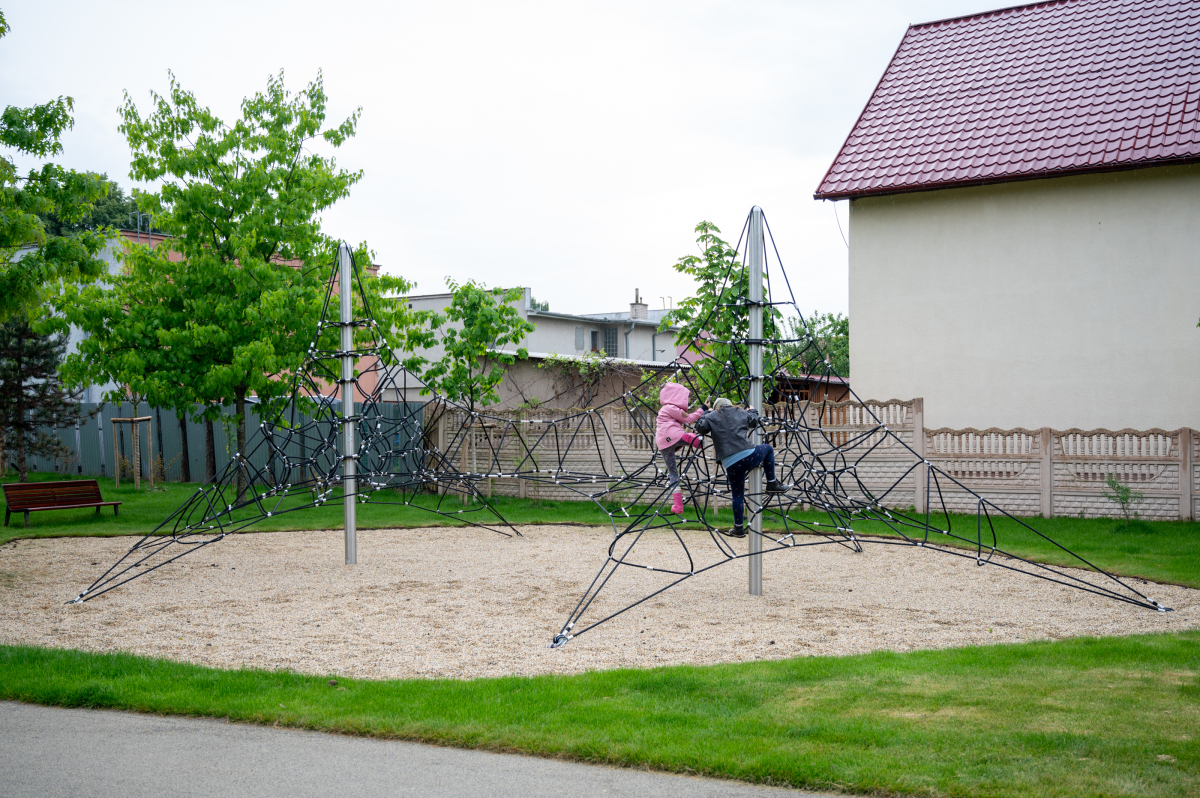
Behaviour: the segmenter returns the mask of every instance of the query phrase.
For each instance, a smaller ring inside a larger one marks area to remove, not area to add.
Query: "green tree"
[[[68,291],[64,298],[64,313],[88,335],[63,365],[63,374],[75,384],[112,382],[119,386],[105,398],[111,401],[130,401],[130,395],[141,397],[153,406],[174,410],[182,431],[188,417],[204,420],[206,429],[205,480],[212,479],[215,462],[212,421],[220,411],[221,392],[213,400],[202,390],[212,364],[205,361],[210,349],[205,339],[190,334],[196,314],[205,312],[208,301],[194,281],[197,273],[174,261],[170,242],[154,249],[130,243],[120,255],[122,270],[103,285],[94,285]],[[413,285],[397,277],[363,278],[361,288],[386,340],[398,350],[410,351],[433,343],[425,324],[429,314],[409,312],[406,304],[388,300],[387,293],[412,290]],[[260,416],[277,416],[290,399],[289,374],[277,374],[270,393],[261,396]],[[328,351],[340,348],[337,327],[326,328],[317,346]],[[311,317],[306,330],[297,324],[294,333],[306,348],[316,332],[318,316]],[[425,360],[409,356],[401,364],[417,372]],[[355,335],[360,345],[375,331],[358,327]],[[365,314],[362,296],[355,292],[355,308],[360,317]],[[341,375],[322,371],[313,376],[331,382]],[[317,264],[311,271],[327,276],[331,264]]]
[[[787,322],[790,332],[789,338],[802,340],[781,346],[780,367],[791,374],[810,374],[823,375],[830,371],[838,376],[849,379],[849,318],[840,314],[814,312],[805,319],[788,318]]]
[[[439,339],[444,348],[444,356],[430,365],[421,377],[426,385],[451,400],[465,405],[470,412],[500,401],[496,389],[504,376],[504,368],[528,357],[527,349],[519,347],[512,354],[500,350],[506,345],[518,346],[527,334],[536,329],[511,305],[523,296],[522,289],[489,289],[473,280],[461,285],[448,278],[447,283],[453,294],[451,304],[446,310],[445,320],[461,326],[448,325]],[[440,326],[440,318],[433,323]]]
[[[274,407],[289,394],[294,372],[303,363],[323,306],[325,265],[332,262],[337,244],[322,231],[319,213],[347,195],[363,173],[344,170],[312,148],[318,141],[337,148],[355,133],[360,109],[334,127],[325,127],[326,99],[321,75],[295,96],[285,88],[282,73],[268,79],[267,90],[242,100],[240,118],[228,125],[181,87],[172,74],[167,96],[152,93],[152,109],[144,118],[127,93],[120,128],[132,150],[131,178],[160,185],[158,191],[138,194],[138,205],[154,214],[155,225],[174,237],[169,246],[181,259],[159,256],[147,278],[173,299],[169,319],[151,331],[164,358],[172,363],[163,382],[177,384],[180,396],[200,405],[210,421],[223,405],[234,405],[237,449],[246,444],[246,399],[253,394]],[[409,288],[405,281],[386,277],[396,291]],[[240,472],[237,482],[239,500],[247,487]],[[367,248],[360,244],[359,257],[366,261]]]
[[[705,355],[693,364],[692,375],[708,390],[709,396],[696,397],[701,401],[710,402],[717,396],[726,396],[735,401],[743,400],[747,394],[748,346],[743,342],[749,335],[749,316],[748,311],[749,271],[732,247],[718,235],[721,231],[711,222],[703,221],[695,227],[700,254],[683,256],[673,265],[675,270],[692,278],[697,284],[695,294],[680,301],[677,307],[662,317],[659,330],[664,333],[673,325],[680,326],[677,342],[692,342],[692,351]],[[763,307],[763,338],[779,340],[779,313],[773,306]],[[779,360],[777,347],[763,346],[763,373],[772,374]],[[764,274],[763,297],[769,296]]]
[[[78,396],[68,391],[60,380],[58,371],[66,346],[66,338],[61,332],[41,333],[23,316],[15,316],[0,324],[0,429],[4,438],[0,451],[6,449],[14,453],[19,482],[27,481],[29,455],[54,456],[60,454],[61,442],[54,436],[47,433],[45,428],[60,428],[72,425],[81,418]],[[7,459],[0,453],[0,475],[7,468]]]
[[[47,231],[43,218],[50,215],[71,224],[83,218],[97,200],[104,196],[108,186],[101,175],[70,170],[48,162],[22,176],[11,156],[4,154],[0,156],[0,321],[18,316],[53,326],[58,322],[43,312],[47,299],[57,293],[65,283],[92,281],[104,273],[105,265],[97,256],[106,242],[105,230],[80,231],[69,235]],[[61,96],[46,103],[26,108],[6,106],[0,119],[0,145],[22,154],[43,157],[62,154],[61,133],[73,126],[73,98]],[[9,32],[8,24],[0,11],[0,38]]]
[[[535,311],[548,312],[550,308],[548,301],[541,301],[537,300],[531,296],[530,303],[530,309]]]

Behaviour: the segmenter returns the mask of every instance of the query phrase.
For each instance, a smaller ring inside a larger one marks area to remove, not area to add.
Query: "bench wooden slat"
[[[103,501],[97,480],[72,480],[68,481],[27,483],[10,483],[2,486],[6,501],[5,526],[13,512],[23,512],[27,524],[30,512],[64,509],[75,509],[95,507],[98,514],[102,506],[112,506],[116,515],[120,501]]]
[[[82,504],[68,505],[57,505],[44,506],[14,507],[10,509],[16,510],[33,512],[37,511],[61,509],[75,509],[93,507],[120,505],[121,502],[107,501],[109,502],[91,502]]]
[[[3,486],[6,499],[11,509],[39,504],[78,503],[96,502],[103,501],[98,485],[94,480],[81,481],[82,485],[75,485],[70,482],[50,483],[21,483],[7,484]]]

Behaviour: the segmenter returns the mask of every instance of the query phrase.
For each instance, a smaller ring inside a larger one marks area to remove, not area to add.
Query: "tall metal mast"
[[[353,290],[353,280],[351,254],[349,247],[343,242],[338,249],[339,270],[341,387],[343,447],[342,451],[345,546],[345,564],[352,565],[357,564],[356,541],[356,513],[357,505],[354,389],[353,374],[354,365]]]
[[[749,375],[749,404],[760,412],[765,414],[763,403],[762,323],[763,277],[765,262],[765,240],[762,208],[755,206],[751,210],[748,237],[747,261],[749,313],[749,343],[748,347]],[[763,470],[756,467],[750,474],[748,494],[753,498],[753,505],[748,501],[746,511],[751,513],[749,536],[749,594],[756,596],[762,595],[762,520]],[[754,428],[751,440],[756,446],[762,442],[761,428]]]

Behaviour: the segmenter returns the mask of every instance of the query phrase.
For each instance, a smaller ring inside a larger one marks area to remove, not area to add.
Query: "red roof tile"
[[[909,27],[880,82],[814,196],[818,199],[834,199],[1200,160],[1200,0],[1059,0]]]

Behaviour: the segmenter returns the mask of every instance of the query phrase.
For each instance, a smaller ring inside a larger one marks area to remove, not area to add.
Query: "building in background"
[[[850,200],[850,311],[855,392],[864,398],[923,397],[927,427],[1179,428],[1200,426],[1200,38],[1200,5],[1162,0],[1069,0],[1018,7],[910,27],[863,112],[815,194],[816,199]]]
[[[552,407],[574,407],[581,396],[586,400],[588,392],[565,388],[556,368],[542,368],[548,359],[559,357],[601,357],[608,361],[611,374],[587,404],[598,404],[614,398],[641,381],[643,371],[666,368],[675,359],[679,348],[675,342],[676,326],[659,334],[658,327],[667,310],[652,310],[643,302],[637,289],[629,311],[595,314],[570,314],[534,309],[531,288],[526,287],[516,305],[521,317],[536,327],[520,344],[528,350],[529,358],[508,368],[506,378],[497,388],[501,402],[491,407],[498,410],[543,403]],[[405,297],[411,309],[444,312],[453,298],[449,292],[434,294]],[[425,401],[420,395],[422,383],[409,374],[405,401]],[[439,344],[421,353],[430,361],[440,360],[444,349]]]

